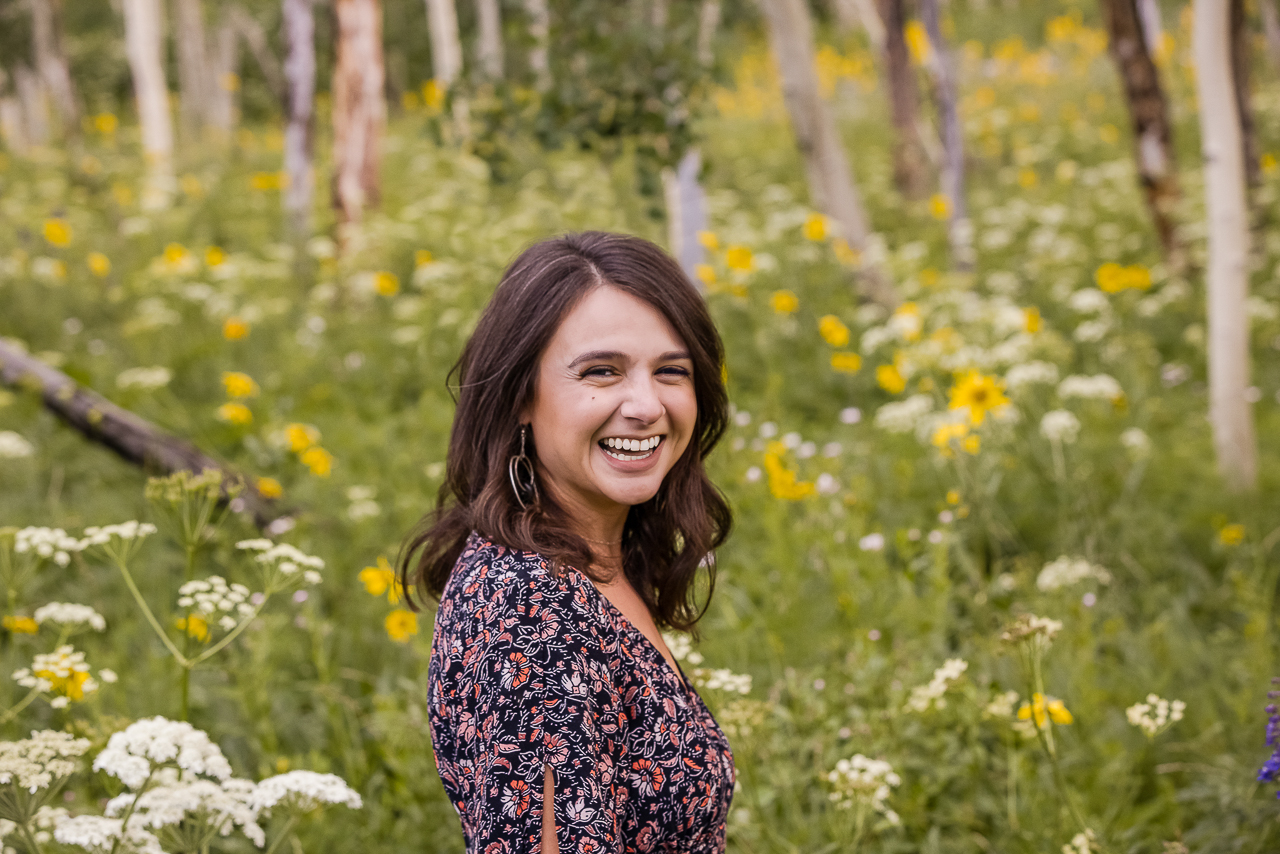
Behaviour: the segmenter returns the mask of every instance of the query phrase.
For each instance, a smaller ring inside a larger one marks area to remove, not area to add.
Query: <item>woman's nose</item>
[[[653,423],[663,414],[663,406],[652,378],[645,377],[628,382],[628,394],[620,409],[620,414],[625,418],[632,419],[645,424]]]

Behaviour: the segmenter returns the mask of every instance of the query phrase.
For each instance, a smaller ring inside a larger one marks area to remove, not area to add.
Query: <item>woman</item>
[[[460,816],[468,852],[722,852],[735,773],[728,743],[662,640],[659,626],[690,630],[707,607],[694,596],[696,575],[706,569],[708,596],[715,577],[710,555],[728,534],[730,509],[705,474],[703,461],[725,430],[727,402],[721,371],[724,350],[704,303],[674,261],[657,247],[637,237],[593,232],[547,240],[528,249],[508,268],[455,368],[459,390],[441,499],[404,550],[399,569],[405,589],[440,597],[428,677],[432,743],[442,783]]]

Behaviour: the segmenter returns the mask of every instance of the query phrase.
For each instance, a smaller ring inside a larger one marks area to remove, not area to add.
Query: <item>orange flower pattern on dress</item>
[[[460,816],[468,854],[539,850],[541,837],[545,764],[555,777],[555,819],[561,852],[622,852],[679,851],[683,854],[722,854],[735,771],[728,742],[697,693],[648,640],[577,569],[567,568],[557,577],[538,554],[504,548],[472,532],[445,589],[438,610],[428,672],[429,718],[436,762],[446,792]]]

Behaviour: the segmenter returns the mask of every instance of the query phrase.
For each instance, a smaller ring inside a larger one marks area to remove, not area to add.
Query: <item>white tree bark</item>
[[[1138,0],[1137,4],[1144,42],[1149,53],[1153,56],[1157,55],[1163,36],[1163,26],[1160,8],[1157,0]]]
[[[535,76],[537,89],[543,93],[551,89],[552,81],[549,58],[550,16],[547,0],[524,0],[524,5],[529,21],[529,31],[534,43],[529,54],[529,64]]]
[[[283,0],[282,12],[286,49],[284,72],[287,86],[284,167],[289,182],[284,194],[285,214],[294,240],[304,240],[310,233],[310,216],[314,187],[314,176],[312,162],[313,143],[312,134],[316,75],[315,30],[312,0]]]
[[[24,65],[19,65],[13,70],[14,87],[21,110],[23,133],[28,146],[41,146],[47,143],[50,137],[50,114],[47,95],[43,82],[37,72]]]
[[[207,118],[209,125],[221,138],[226,139],[237,123],[238,90],[237,83],[239,63],[238,36],[233,24],[226,15],[215,30],[209,57],[207,83],[210,91]]]
[[[721,0],[702,0],[699,15],[699,24],[697,36],[697,57],[700,64],[704,67],[710,67],[714,61],[714,39],[720,23],[722,11]]]
[[[940,17],[939,0],[920,0],[920,8],[925,27],[933,47],[931,70],[935,78],[943,147],[942,166],[940,173],[941,193],[949,202],[948,234],[953,260],[959,269],[969,269],[975,260],[972,244],[973,227],[968,215],[965,190],[963,129],[958,110],[958,90],[954,55],[942,31]]]
[[[1275,0],[1259,0],[1265,36],[1269,55],[1273,65],[1280,69],[1280,16],[1277,12]]]
[[[32,15],[33,52],[37,70],[60,115],[64,133],[76,133],[78,129],[79,113],[77,98],[63,44],[61,29],[61,0],[30,0]]]
[[[886,35],[885,27],[873,0],[832,0],[839,28],[846,32],[859,28],[863,29],[867,35],[872,48],[877,52],[883,51]]]
[[[463,60],[459,31],[454,0],[426,0],[433,68],[433,74],[439,85],[445,88],[450,87],[461,73]]]
[[[496,81],[504,77],[504,52],[502,36],[501,14],[498,0],[476,0],[478,19],[477,65],[486,78]]]
[[[8,76],[0,67],[0,137],[9,151],[21,155],[26,154],[28,147],[21,104],[17,97],[7,92]]]
[[[701,167],[700,151],[694,147],[684,155],[675,170],[665,169],[663,175],[664,192],[668,222],[668,242],[673,254],[690,280],[701,289],[704,285],[697,275],[697,267],[704,261],[704,250],[698,238],[699,232],[707,230],[706,196],[698,178]]]
[[[816,207],[836,222],[841,235],[862,258],[859,286],[865,296],[885,306],[896,306],[898,298],[889,277],[877,260],[868,257],[871,240],[870,225],[833,117],[820,95],[816,73],[812,24],[805,0],[760,0],[768,26],[771,46],[781,72],[783,93],[797,142],[805,162],[810,192]]]
[[[197,135],[207,123],[214,93],[215,82],[210,80],[209,65],[206,48],[206,34],[201,0],[174,0],[174,24],[180,94],[180,115],[182,127],[186,134]]]
[[[1257,451],[1252,414],[1246,393],[1249,383],[1249,334],[1247,310],[1249,234],[1242,143],[1233,75],[1229,4],[1221,0],[1194,0],[1193,43],[1203,151],[1209,257],[1207,267],[1208,366],[1210,403],[1209,416],[1220,470],[1227,483],[1235,489],[1253,489],[1257,479]]]
[[[173,132],[162,60],[163,21],[160,0],[122,0],[126,35],[126,50],[133,80],[142,134],[143,149],[147,164],[147,175],[142,196],[142,206],[151,211],[169,206],[175,187],[173,160]]]
[[[340,224],[349,225],[359,221],[364,208],[377,202],[379,194],[379,144],[386,117],[386,107],[383,93],[384,69],[381,34],[382,16],[379,0],[336,0],[337,52],[332,86],[334,140],[333,169],[334,204],[338,208]]]

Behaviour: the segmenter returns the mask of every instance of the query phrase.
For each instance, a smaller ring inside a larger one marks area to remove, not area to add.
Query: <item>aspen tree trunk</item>
[[[180,117],[183,130],[194,139],[207,123],[214,95],[213,82],[209,78],[209,62],[206,53],[206,36],[201,0],[174,0],[175,36],[180,94]]]
[[[494,81],[502,80],[504,73],[504,55],[500,9],[498,0],[476,0],[479,26],[478,40],[477,63],[485,77]]]
[[[925,27],[933,48],[932,69],[935,77],[940,125],[942,130],[943,158],[940,180],[941,193],[949,202],[948,233],[953,260],[958,269],[968,270],[975,260],[972,244],[973,226],[968,216],[965,188],[963,130],[959,115],[955,60],[954,55],[942,32],[940,19],[939,0],[921,0],[920,8]]]
[[[64,133],[75,134],[79,129],[79,110],[75,88],[73,84],[63,43],[61,23],[61,0],[30,0],[32,16],[33,53],[37,70],[58,111]]]
[[[524,7],[529,20],[529,32],[534,42],[529,54],[530,69],[534,72],[537,90],[544,93],[552,87],[552,80],[549,59],[550,27],[550,14],[547,0],[524,0]]]
[[[215,29],[209,59],[207,82],[210,91],[208,114],[209,127],[223,139],[227,139],[237,122],[236,110],[237,106],[239,56],[237,32],[233,24],[225,17]]]
[[[142,134],[143,149],[147,164],[147,177],[142,196],[143,209],[157,210],[169,206],[175,186],[173,156],[173,131],[162,59],[163,29],[162,10],[159,0],[122,0],[125,24],[127,54],[133,80]]]
[[[1259,0],[1260,9],[1269,56],[1273,65],[1280,69],[1280,13],[1277,13],[1276,0]]]
[[[1154,57],[1160,48],[1163,37],[1163,25],[1158,0],[1138,0],[1138,12],[1144,43],[1149,54]]]
[[[37,72],[24,65],[19,65],[14,70],[14,87],[21,110],[23,130],[26,143],[31,146],[42,146],[50,140],[50,119],[48,103],[45,88]]]
[[[927,193],[926,156],[923,141],[919,132],[919,107],[914,76],[904,35],[906,21],[904,0],[879,0],[879,7],[886,34],[883,53],[885,64],[885,77],[893,124],[896,132],[897,143],[894,147],[894,167],[895,181],[901,193],[910,198],[920,198]]]
[[[714,62],[714,39],[720,23],[722,11],[721,0],[702,0],[699,13],[699,24],[697,36],[697,57],[700,64],[705,68],[710,68]]]
[[[798,146],[805,162],[810,192],[816,206],[837,223],[841,235],[862,258],[859,288],[864,296],[887,307],[896,306],[898,298],[890,279],[876,259],[867,256],[871,236],[869,223],[834,119],[820,95],[815,67],[815,55],[811,21],[805,0],[760,0],[768,28],[771,46],[781,72],[783,93]]]
[[[1261,182],[1260,161],[1260,152],[1251,102],[1250,59],[1249,33],[1244,0],[1230,0],[1231,56],[1237,108],[1241,128],[1242,146],[1246,179],[1249,186],[1256,186]]]
[[[8,150],[16,154],[23,155],[27,152],[28,144],[26,137],[21,104],[16,96],[7,93],[8,75],[0,67],[0,136]]]
[[[266,33],[256,19],[241,7],[237,5],[230,5],[227,10],[228,18],[254,58],[274,96],[283,104],[285,96],[285,84],[278,60],[269,45]]]
[[[832,0],[839,29],[847,32],[859,28],[863,29],[867,35],[872,48],[877,52],[884,51],[886,37],[885,26],[875,5],[875,0]]]
[[[1167,258],[1176,265],[1182,262],[1183,252],[1175,230],[1173,211],[1180,195],[1177,182],[1175,157],[1172,141],[1172,127],[1166,98],[1160,82],[1158,70],[1146,48],[1135,0],[1103,0],[1102,6],[1109,39],[1109,51],[1119,71],[1133,125],[1137,171],[1156,230]]]
[[[454,0],[426,0],[434,77],[442,88],[450,88],[461,72],[463,60]]]
[[[1249,328],[1247,310],[1249,241],[1243,151],[1232,62],[1231,10],[1223,0],[1194,0],[1193,48],[1203,150],[1209,256],[1207,270],[1208,366],[1210,402],[1209,416],[1220,471],[1228,484],[1237,489],[1253,489],[1257,478],[1257,449],[1251,410],[1245,394],[1249,383]]]
[[[649,11],[650,25],[654,28],[660,30],[664,29],[667,25],[669,17],[669,0],[637,0],[642,8],[647,6]]]
[[[312,132],[316,76],[315,29],[312,0],[283,0],[282,13],[286,50],[284,73],[287,86],[284,167],[288,182],[284,195],[285,214],[292,237],[296,243],[310,235],[310,220],[314,183],[312,160],[313,145]]]
[[[358,223],[363,208],[377,203],[379,196],[378,174],[379,142],[385,122],[386,108],[383,94],[384,74],[381,32],[382,20],[380,0],[336,0],[337,53],[332,84],[334,137],[333,176],[334,205],[338,210],[340,224],[347,225]]]

